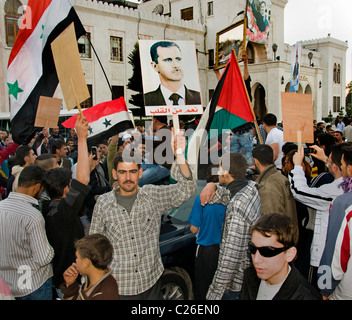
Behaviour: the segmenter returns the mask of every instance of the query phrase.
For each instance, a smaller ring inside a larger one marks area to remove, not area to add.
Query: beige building
[[[87,32],[91,42],[97,53],[116,97],[124,96],[129,108],[134,108],[128,102],[133,91],[127,89],[128,80],[132,75],[132,68],[127,58],[138,39],[195,40],[203,101],[207,105],[217,83],[213,68],[216,45],[216,33],[243,18],[243,14],[237,14],[245,9],[246,0],[218,0],[214,1],[204,0],[154,0],[144,1],[135,8],[120,6],[100,1],[71,0]],[[268,45],[249,43],[247,49],[250,62],[249,69],[252,81],[253,106],[259,120],[267,112],[273,112],[281,121],[281,92],[288,91],[290,72],[291,48],[284,40],[284,11],[288,0],[272,0],[270,26],[271,30]],[[314,119],[320,120],[331,112],[335,117],[341,107],[345,107],[346,52],[348,47],[347,43],[327,36],[326,38],[302,42],[301,70],[299,92],[313,95]],[[18,27],[17,22],[23,11],[23,6],[29,1],[23,0],[0,0],[0,118],[9,118],[9,100],[6,79],[7,62]],[[111,99],[112,95],[97,58],[85,36],[78,41],[82,65],[91,95],[91,100],[86,102],[86,107]],[[59,87],[55,96],[63,98]],[[273,44],[277,44],[277,51],[273,51]],[[62,114],[67,114],[64,104]],[[314,55],[309,58],[309,52]]]

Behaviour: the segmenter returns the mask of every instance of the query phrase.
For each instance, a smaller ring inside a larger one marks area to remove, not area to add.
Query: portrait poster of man
[[[270,25],[270,21],[272,2],[271,0],[247,0],[247,30],[246,35],[247,41],[251,41],[257,43],[263,44],[267,44],[268,42]]]
[[[242,55],[243,49],[245,45],[245,20],[236,23],[222,30],[217,33],[216,59],[215,64],[215,69],[224,68],[229,60],[231,56],[231,51],[234,50],[239,61],[243,60],[242,59]]]
[[[140,40],[139,43],[143,89],[146,115],[198,114],[202,114],[203,112],[198,68],[196,54],[196,50],[194,41],[154,40]]]
[[[300,65],[301,51],[302,47],[301,42],[297,42],[293,48],[291,50],[291,65],[290,86],[290,92],[293,92],[298,91],[299,85]]]

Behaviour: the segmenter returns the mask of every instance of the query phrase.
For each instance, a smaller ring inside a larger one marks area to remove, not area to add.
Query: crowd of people
[[[181,131],[176,137],[166,117],[153,117],[150,128],[139,127],[116,135],[92,147],[87,141],[89,127],[86,119],[79,116],[75,126],[66,137],[60,135],[59,128],[44,129],[27,145],[18,145],[5,130],[1,131],[0,159],[1,163],[0,240],[0,295],[3,299],[34,300],[68,299],[81,300],[161,300],[161,279],[164,269],[160,254],[159,243],[161,215],[188,200],[195,193],[197,177],[185,158],[188,136],[183,132],[197,127],[200,119],[181,125]],[[217,140],[210,143],[208,151],[218,153],[216,164],[208,162],[206,178],[207,184],[196,199],[189,217],[191,232],[197,235],[194,271],[194,298],[200,300],[261,299],[352,299],[352,276],[349,262],[352,177],[352,128],[350,118],[339,119],[335,125],[327,125],[323,122],[313,124],[315,143],[301,146],[283,140],[283,123],[278,123],[275,114],[267,113],[259,126],[260,138],[253,124],[231,130]]]

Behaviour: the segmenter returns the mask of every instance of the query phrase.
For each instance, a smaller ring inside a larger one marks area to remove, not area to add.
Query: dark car
[[[206,184],[205,180],[198,180],[195,194],[186,202],[177,208],[172,209],[164,214],[162,218],[160,237],[160,250],[165,271],[162,277],[162,294],[164,300],[188,300],[193,299],[193,288],[192,281],[194,274],[194,262],[196,247],[196,236],[190,232],[190,224],[187,220],[191,212],[195,198],[199,194]]]

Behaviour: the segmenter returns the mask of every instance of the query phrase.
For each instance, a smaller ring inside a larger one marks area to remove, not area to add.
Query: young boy
[[[119,300],[118,286],[116,280],[111,274],[108,265],[112,261],[113,248],[109,240],[104,236],[100,234],[93,234],[84,237],[75,243],[76,253],[76,263],[74,263],[65,271],[63,275],[65,283],[60,285],[60,289],[63,293],[63,299],[68,300]],[[79,274],[87,276],[86,280],[81,288],[76,280]]]
[[[298,239],[298,232],[296,224],[288,217],[284,215],[275,213],[262,215],[260,219],[250,228],[251,240],[249,243],[249,250],[252,258],[253,266],[245,270],[244,280],[241,295],[241,300],[321,300],[322,298],[318,291],[301,275],[291,262],[295,259],[297,251],[296,247]]]

